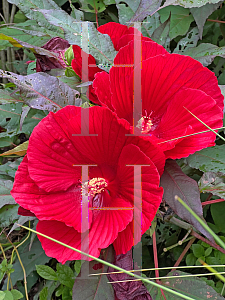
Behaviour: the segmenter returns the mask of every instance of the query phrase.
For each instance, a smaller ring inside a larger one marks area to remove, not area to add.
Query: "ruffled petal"
[[[64,192],[50,193],[45,192],[44,190],[38,187],[35,183],[30,177],[28,171],[28,161],[26,156],[25,156],[16,173],[14,185],[11,193],[17,203],[21,205],[24,209],[30,211],[30,213],[34,213],[39,220],[55,220],[60,221],[65,223],[69,226],[73,226],[76,230],[81,231],[81,189],[77,187],[73,187]],[[92,213],[90,210],[89,215],[89,228],[91,223],[92,217]],[[24,215],[25,212],[20,209],[19,212]]]

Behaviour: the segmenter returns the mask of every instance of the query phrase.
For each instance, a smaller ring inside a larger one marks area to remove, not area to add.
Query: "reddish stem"
[[[98,13],[96,9],[95,11],[96,19],[97,28],[99,27],[98,20],[98,16],[97,15]]]
[[[225,23],[225,21],[217,20],[207,19],[207,21],[219,23]]]
[[[175,271],[176,269],[176,267],[178,267],[182,260],[185,255],[195,240],[197,238],[193,237],[188,243],[184,249],[180,256],[174,265],[175,268],[170,271]]]
[[[225,250],[218,245],[214,243],[203,237],[193,230],[191,231],[191,235],[201,240],[209,245],[214,248],[225,254]]]
[[[225,199],[216,199],[214,200],[213,200],[202,202],[202,206],[203,206],[207,205],[221,202],[225,201]]]
[[[159,277],[158,262],[157,247],[156,239],[156,235],[155,230],[152,236],[153,240],[153,246],[154,260],[154,264],[156,269],[155,272],[155,276],[158,277]],[[161,293],[165,300],[166,300],[166,298],[162,289],[160,289],[161,291]],[[159,279],[156,279],[156,281],[158,284],[162,284],[161,283]]]

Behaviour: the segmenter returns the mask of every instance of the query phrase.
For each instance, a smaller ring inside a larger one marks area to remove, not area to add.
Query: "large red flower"
[[[134,67],[134,57],[138,50],[134,48],[134,43],[132,40],[129,44],[120,49],[114,60],[114,65],[110,70],[109,74],[105,72],[97,73],[94,80],[93,85],[96,94],[102,106],[107,106],[117,113],[118,117],[126,119],[132,125],[139,127],[143,133],[149,135],[149,139],[156,141],[161,147],[165,153],[167,158],[178,158],[185,157],[194,152],[203,148],[214,145],[215,134],[211,132],[195,135],[193,134],[207,130],[205,126],[190,113],[192,113],[209,126],[214,129],[222,126],[223,110],[223,97],[218,86],[217,80],[214,74],[195,60],[189,57],[176,54],[170,54],[162,47],[153,42],[142,41],[142,61]],[[139,97],[142,101],[142,111],[140,105],[133,108],[134,88],[135,84],[140,86],[140,93]],[[133,110],[136,115],[137,123],[133,125]],[[137,83],[137,78],[141,78],[141,82]],[[179,138],[186,135],[192,135],[185,138]]]
[[[91,55],[85,53],[78,45],[73,45],[74,58],[71,63],[73,69],[80,78],[86,78],[90,81],[94,81],[94,75],[99,72],[103,70],[96,66],[96,62],[95,58]],[[120,24],[118,23],[110,22],[97,28],[100,33],[109,35],[111,39],[115,49],[117,51],[124,46],[134,39],[134,36],[138,33],[137,29]],[[86,55],[88,55],[88,68],[87,70],[88,74],[82,74],[82,58]],[[96,96],[92,86],[89,86],[89,99],[96,104],[100,104]],[[147,41],[151,41],[151,38],[143,37],[140,33],[142,40]]]
[[[51,113],[36,126],[30,138],[27,154],[16,173],[12,194],[18,204],[35,215],[39,220],[36,230],[81,250],[81,212],[82,192],[89,195],[86,199],[89,203],[89,253],[98,257],[101,249],[105,248],[113,243],[117,254],[126,253],[133,245],[133,233],[134,221],[141,226],[142,234],[148,229],[161,202],[163,191],[159,186],[159,178],[163,171],[165,159],[164,154],[158,146],[144,138],[132,136],[129,123],[125,120],[119,120],[116,115],[106,108],[94,107],[87,109],[72,106],[68,106],[55,113]],[[62,263],[68,260],[81,259],[79,254],[40,236],[38,236],[47,255],[55,258]],[[139,184],[142,204],[142,220],[133,220],[134,198],[134,189],[138,189],[136,184]],[[89,167],[89,182],[81,182],[81,165],[97,165]],[[88,113],[90,136],[81,136],[81,111],[83,120],[82,126],[87,127]],[[134,167],[128,165],[148,165],[142,167],[141,175],[134,173]]]

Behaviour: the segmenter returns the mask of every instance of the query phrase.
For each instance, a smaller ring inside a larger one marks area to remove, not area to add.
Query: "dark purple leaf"
[[[121,300],[152,300],[152,299],[149,293],[146,288],[141,281],[129,281],[127,282],[117,283],[113,283],[112,285],[114,289],[116,295],[116,299]],[[125,254],[117,255],[115,260],[114,265],[118,266],[124,269],[129,271],[133,269],[133,266],[132,249]],[[120,274],[111,274],[107,275],[110,282],[111,281],[117,281],[128,280],[132,279],[129,275],[122,273],[118,273]],[[112,272],[117,271],[112,268],[109,267],[108,272]],[[136,274],[140,275],[140,273],[136,271]]]
[[[10,72],[6,72],[0,69],[0,75],[7,78],[17,86],[20,92],[20,96],[24,102],[24,103],[33,108],[44,110],[52,111],[54,112],[68,105],[72,105],[81,106],[81,100],[79,97],[79,92],[71,88],[66,84],[62,82],[57,78],[49,75],[45,73],[38,73],[32,74],[25,76],[20,75]]]
[[[70,44],[65,40],[59,37],[55,37],[51,39],[42,47],[40,47],[54,53],[58,56],[56,57],[51,57],[44,55],[40,53],[36,54],[35,55],[37,59],[36,66],[36,70],[37,72],[41,72],[50,71],[51,69],[55,69],[59,68],[61,69],[66,68],[66,64],[63,59],[65,51],[70,47]]]
[[[212,237],[200,224],[183,206],[180,202],[174,199],[176,195],[180,197],[197,215],[203,219],[203,212],[200,197],[200,192],[196,181],[192,179],[182,172],[181,168],[177,164],[174,160],[167,160],[165,167],[165,170],[161,178],[161,185],[164,189],[164,194],[163,196],[166,202],[181,219],[186,221],[192,225],[209,239],[213,241]]]

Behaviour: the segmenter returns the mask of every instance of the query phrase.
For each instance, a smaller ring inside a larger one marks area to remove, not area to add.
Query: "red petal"
[[[110,22],[98,27],[98,31],[103,34],[108,34],[110,37],[113,43],[115,49],[118,50],[119,50],[118,44],[120,39],[123,35],[129,34],[129,31],[127,26],[118,23]]]
[[[39,220],[54,220],[61,221],[65,223],[69,226],[73,226],[76,230],[81,231],[81,193],[80,188],[73,187],[64,192],[48,193],[38,187],[35,183],[30,177],[28,173],[28,161],[26,156],[25,156],[16,173],[14,185],[11,194],[15,198],[16,202],[25,208],[26,212],[28,210],[36,215]],[[92,217],[92,213],[90,210],[89,215],[89,222],[91,225]]]
[[[35,218],[35,214],[34,214],[29,210],[22,208],[24,207],[19,206],[18,211],[18,215],[25,216],[34,216]]]
[[[106,106],[113,111],[115,111],[114,110],[111,103],[111,92],[110,87],[109,74],[105,72],[100,72],[95,75],[95,79],[93,82],[93,86],[95,93],[97,96],[99,101],[102,106]]]
[[[96,66],[96,62],[94,57],[91,55],[84,52],[79,46],[75,45],[73,45],[74,58],[71,63],[71,65],[76,74],[80,77],[88,79],[90,81],[92,81],[94,78],[95,73],[103,71],[101,69]],[[83,73],[82,75],[82,57],[86,56],[84,55],[88,56],[88,73]]]

